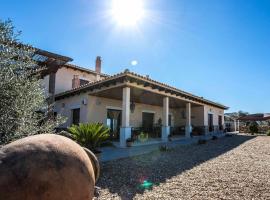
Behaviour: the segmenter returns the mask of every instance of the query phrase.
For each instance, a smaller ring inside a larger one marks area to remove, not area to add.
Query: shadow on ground
[[[164,182],[168,179],[207,161],[223,154],[233,149],[251,139],[255,138],[255,136],[241,135],[234,135],[231,137],[225,137],[214,140],[208,141],[207,144],[198,145],[196,144],[184,146],[179,146],[168,152],[163,152],[157,151],[147,154],[119,160],[102,163],[101,172],[102,173],[97,185],[103,189],[107,189],[109,193],[114,193],[118,195],[123,199],[131,199],[138,193],[142,193],[145,191],[139,186],[146,180],[156,185]]]

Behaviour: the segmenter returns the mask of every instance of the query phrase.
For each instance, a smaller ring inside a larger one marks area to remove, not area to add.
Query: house
[[[92,122],[98,122],[107,125],[111,131],[111,139],[118,141],[121,147],[126,147],[126,139],[131,138],[136,138],[142,131],[147,134],[149,138],[157,138],[163,141],[167,141],[169,135],[173,137],[183,136],[188,138],[194,135],[206,134],[218,132],[222,132],[224,127],[224,110],[229,108],[223,105],[192,94],[152,79],[147,76],[143,76],[126,70],[115,75],[108,75],[101,72],[102,67],[101,58],[97,56],[95,66],[95,70],[92,70],[67,63],[63,64],[56,73],[51,73],[44,77],[43,82],[48,96],[52,96],[55,101],[54,112],[66,116],[68,121],[60,127],[66,128],[74,124]]]
[[[234,113],[226,113],[225,112],[224,117],[225,123],[224,121],[225,126],[225,130],[228,132],[235,132],[239,131],[240,127],[240,123],[238,119],[238,115],[237,115]]]

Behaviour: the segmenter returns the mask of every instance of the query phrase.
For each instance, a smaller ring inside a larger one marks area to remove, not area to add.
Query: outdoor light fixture
[[[132,101],[130,104],[130,109],[131,113],[133,113],[135,109],[135,103]]]

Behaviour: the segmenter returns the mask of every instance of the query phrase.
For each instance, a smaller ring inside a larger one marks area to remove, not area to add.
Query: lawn
[[[180,146],[171,151],[165,152],[156,151],[145,155],[103,163],[101,171],[102,173],[97,185],[100,189],[100,194],[98,199],[201,199],[270,199],[270,195],[269,191],[270,185],[270,137],[264,136],[259,136],[255,137],[246,135],[236,135],[232,137],[226,137],[215,140],[208,141],[207,144]]]

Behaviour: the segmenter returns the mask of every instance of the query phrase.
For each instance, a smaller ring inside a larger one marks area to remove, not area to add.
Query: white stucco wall
[[[88,103],[89,96],[86,94],[80,94],[82,95],[77,95],[67,98],[56,101],[54,108],[54,111],[63,116],[67,118],[67,120],[65,124],[61,125],[61,127],[69,127],[72,123],[72,109],[80,108],[80,122],[83,123],[87,123],[88,121]],[[87,104],[87,105],[85,105],[81,102],[83,102],[83,99]]]
[[[73,89],[72,88],[72,80],[75,74],[79,76],[79,79],[87,80],[90,82],[92,82],[96,80],[96,75],[76,70],[69,68],[63,67],[59,69],[56,74],[55,91],[56,94],[62,92]]]
[[[107,109],[122,109],[122,101],[118,100],[92,96],[86,94],[82,94],[70,97],[57,101],[55,107],[55,111],[67,117],[68,121],[62,126],[65,127],[70,126],[72,121],[72,117],[71,110],[75,108],[81,108],[80,118],[81,122],[98,122],[106,124],[107,116]],[[138,127],[142,126],[142,112],[147,112],[154,113],[154,123],[158,123],[158,121],[162,116],[162,107],[144,104],[135,103],[135,109],[133,113],[130,113],[130,126],[134,127]],[[195,126],[202,126],[205,122],[204,115],[205,117],[204,108],[205,107],[201,106],[199,107],[191,107],[191,124]],[[185,108],[178,109],[174,109],[170,108],[169,112],[171,115],[172,122],[172,126],[185,126],[186,122],[183,112],[185,112]],[[214,117],[214,124],[216,123],[218,126],[218,117]],[[83,99],[86,99],[87,105],[82,104]],[[63,108],[63,102],[65,106]],[[207,121],[207,114],[206,119]]]
[[[204,107],[204,125],[207,126],[208,126],[208,115],[209,113],[213,114],[213,125],[215,126],[219,125],[218,122],[218,116],[222,116],[222,124],[224,124],[224,110],[223,110],[219,108],[214,107],[206,105]]]
[[[70,68],[64,67],[63,67],[59,69],[58,70],[56,74],[55,87],[55,94],[63,92],[72,89],[72,80],[75,74],[79,76],[79,79],[88,80],[86,81],[92,82],[97,80],[97,76],[95,75],[97,74],[84,72],[80,70],[75,70]],[[48,95],[49,85],[49,74],[42,79],[42,84],[45,90],[45,94]],[[102,79],[105,77],[98,75],[99,80],[100,79]]]

